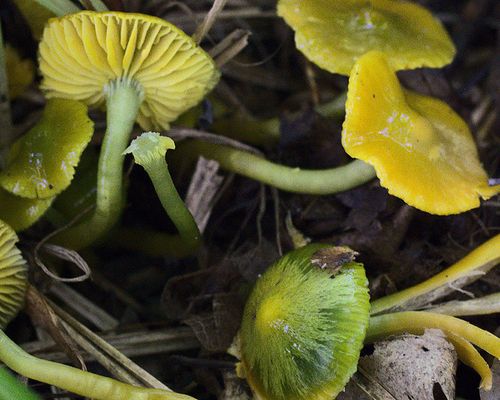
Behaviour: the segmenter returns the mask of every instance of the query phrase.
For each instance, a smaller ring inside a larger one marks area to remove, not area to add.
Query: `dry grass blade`
[[[81,282],[87,280],[91,274],[90,268],[84,259],[76,251],[55,245],[45,243],[43,240],[36,245],[34,252],[34,260],[37,266],[41,268],[45,274],[56,281],[65,282]],[[70,278],[61,277],[54,273],[44,264],[39,255],[41,248],[46,252],[62,260],[70,262],[83,272],[78,276]]]
[[[222,66],[231,60],[245,48],[248,44],[248,39],[250,35],[250,32],[242,29],[237,29],[224,38],[221,42],[216,45],[209,53],[215,60],[217,66],[220,67]]]
[[[26,295],[26,311],[30,316],[35,325],[39,325],[49,333],[52,338],[61,348],[74,365],[84,370],[87,370],[85,364],[72,338],[61,324],[61,322],[44,297],[33,287],[29,285]]]
[[[461,301],[456,300],[429,307],[428,311],[454,316],[488,315],[489,314],[500,313],[500,293],[496,293],[476,299]]]
[[[175,141],[179,141],[187,139],[197,139],[213,143],[226,145],[258,155],[263,156],[263,153],[256,149],[250,146],[236,140],[230,138],[215,134],[199,130],[187,128],[173,128],[168,131],[168,136],[172,138]]]
[[[146,385],[148,387],[167,390],[171,390],[165,385],[131,360],[96,334],[91,331],[59,307],[51,303],[56,313],[72,332],[72,334],[81,336],[91,346],[86,346],[85,350],[93,353],[97,360],[107,358],[106,364],[116,373],[120,372],[120,377],[126,378],[128,383],[135,384],[131,380],[138,384]]]
[[[198,161],[189,186],[185,201],[187,206],[194,218],[201,233],[203,233],[210,217],[214,204],[214,199],[219,190],[223,182],[223,177],[217,174],[220,165],[215,160],[210,160],[200,157]]]
[[[181,351],[197,349],[201,346],[199,342],[191,329],[187,327],[173,328],[149,331],[142,330],[124,333],[116,333],[112,332],[98,335],[104,340],[128,357],[147,356],[172,353]],[[21,346],[24,350],[41,358],[52,361],[59,362],[68,362],[68,357],[57,349],[52,341],[38,340],[38,341],[26,343]],[[82,357],[86,362],[95,361],[94,355],[83,350]]]
[[[204,37],[206,35],[213,25],[218,16],[223,9],[227,2],[227,0],[214,0],[211,10],[207,13],[203,21],[197,28],[193,35],[193,39],[196,43],[200,43]]]
[[[257,7],[245,7],[238,9],[232,9],[223,11],[218,15],[218,19],[222,21],[229,21],[237,19],[251,19],[272,18],[276,18],[276,13],[273,11],[263,11]],[[207,13],[177,13],[168,15],[168,20],[176,25],[184,28],[188,26],[192,26],[194,22],[204,17]]]
[[[79,315],[97,327],[98,329],[103,331],[115,329],[119,324],[118,320],[114,318],[101,308],[82,295],[78,292],[67,285],[57,282],[53,282],[50,288],[50,293],[51,293]]]

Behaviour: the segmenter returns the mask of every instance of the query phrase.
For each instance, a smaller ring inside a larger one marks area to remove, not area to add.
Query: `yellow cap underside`
[[[0,220],[0,329],[4,329],[6,324],[18,312],[22,305],[27,282],[26,273],[27,269],[26,264],[19,251],[15,246],[18,239],[15,233],[10,227]]]
[[[353,69],[349,84],[349,89],[343,133],[343,146],[350,156],[364,160],[374,166],[381,183],[392,194],[401,198],[407,203],[425,211],[436,214],[450,214],[462,212],[479,206],[479,195],[487,199],[499,191],[500,186],[488,187],[487,176],[480,163],[474,141],[466,124],[456,113],[442,101],[402,90],[396,77],[380,52],[371,52],[360,59]]]
[[[99,106],[105,101],[104,86],[109,82],[118,78],[130,79],[140,83],[144,92],[144,99],[139,111],[138,121],[144,129],[166,129],[171,121],[184,111],[197,104],[216,83],[219,76],[212,59],[184,33],[169,23],[158,18],[138,14],[81,12],[57,19],[51,19],[45,30],[40,47],[40,68],[44,76],[42,87],[49,97],[71,98],[83,101],[90,106]]]

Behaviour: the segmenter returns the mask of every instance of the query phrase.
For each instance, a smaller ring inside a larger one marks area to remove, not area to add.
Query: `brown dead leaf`
[[[392,340],[376,343],[373,355],[360,358],[359,367],[373,380],[377,382],[397,400],[417,399],[422,400],[432,400],[444,398],[451,400],[455,398],[455,375],[457,364],[457,356],[453,346],[445,338],[440,330],[427,330],[423,336],[403,335]]]
[[[332,277],[336,275],[338,271],[342,268],[342,266],[350,262],[354,261],[355,257],[360,254],[345,246],[335,246],[321,249],[314,253],[311,259],[311,263],[321,269],[329,273]]]
[[[33,286],[29,286],[26,295],[26,311],[30,316],[34,324],[40,326],[48,332],[52,338],[60,347],[75,366],[84,370],[86,370],[86,366],[82,356],[79,351],[76,344],[66,330],[58,317],[43,295],[36,290]]]
[[[213,307],[212,311],[194,315],[184,321],[188,325],[190,326],[204,349],[211,352],[224,352],[231,344],[239,328],[243,305],[240,298],[233,294],[220,294],[214,296],[212,301]]]

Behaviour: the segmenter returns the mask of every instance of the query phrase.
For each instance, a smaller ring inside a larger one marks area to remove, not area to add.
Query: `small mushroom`
[[[329,271],[320,268],[311,262],[317,252],[331,246],[309,245],[289,253],[274,264],[259,278],[246,304],[239,337],[241,344],[241,362],[238,373],[246,378],[257,398],[266,400],[305,399],[332,399],[340,392],[357,368],[357,363],[368,323],[369,299],[366,276],[362,264],[348,261],[333,277]]]
[[[109,230],[119,218],[123,204],[122,193],[123,152],[127,146],[130,134],[135,120],[146,130],[154,128],[165,130],[183,112],[197,104],[218,81],[219,74],[212,59],[189,37],[178,28],[162,19],[146,15],[115,12],[100,13],[85,11],[50,20],[44,32],[40,47],[40,69],[43,75],[42,88],[48,97],[60,97],[80,100],[92,107],[107,106],[107,128],[102,145],[99,163],[96,209],[92,217],[64,233],[57,241],[77,249],[86,246]]]
[[[67,188],[72,180],[82,152],[89,143],[93,133],[93,122],[87,117],[87,107],[82,103],[74,100],[60,99],[50,99],[47,103],[41,119],[33,128],[14,143],[8,152],[7,165],[0,175],[0,184],[4,189],[17,196],[29,199],[47,199],[55,196]]]
[[[27,286],[27,265],[16,245],[18,239],[13,229],[0,219],[0,329],[4,330],[7,324],[20,310],[24,303],[24,297]]]
[[[451,62],[455,53],[455,48],[443,26],[430,12],[421,6],[407,1],[381,0],[310,0],[306,1],[286,0],[278,0],[278,13],[295,31],[296,46],[310,60],[322,68],[333,73],[348,75],[359,57],[372,50],[386,52],[390,66],[396,70],[424,67],[441,67]]]
[[[132,154],[136,163],[140,165],[145,169],[151,180],[164,209],[175,225],[179,233],[179,236],[170,235],[163,245],[164,249],[169,248],[175,249],[176,255],[185,255],[192,254],[198,247],[200,240],[200,233],[197,225],[192,215],[179,195],[171,178],[165,158],[167,150],[171,149],[175,149],[175,143],[171,138],[163,136],[156,132],[147,132],[132,141],[131,145],[125,150],[124,154]]]
[[[473,138],[465,122],[445,102],[402,89],[396,76],[383,53],[375,51],[362,56],[353,69],[350,77],[345,120],[343,126],[342,143],[348,155],[366,162],[374,167],[382,185],[392,194],[403,199],[406,203],[426,212],[442,215],[459,213],[480,206],[479,197],[487,199],[500,191],[500,185],[488,187],[488,178],[480,163]]]

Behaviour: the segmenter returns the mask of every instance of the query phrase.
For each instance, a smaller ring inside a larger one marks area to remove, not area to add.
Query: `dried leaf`
[[[382,385],[397,400],[417,399],[422,400],[434,400],[436,392],[441,391],[448,400],[454,399],[455,385],[455,374],[457,363],[457,357],[453,345],[448,342],[439,330],[427,330],[423,336],[406,335],[400,336],[394,340],[381,342],[375,345],[375,349],[372,355],[364,357],[360,360],[360,367],[371,377]]]
[[[219,294],[214,296],[213,301],[213,311],[191,316],[183,322],[190,326],[204,349],[213,352],[224,352],[231,344],[239,328],[240,324],[243,305],[237,295],[228,294],[228,295]]]
[[[342,266],[350,262],[354,261],[355,257],[360,254],[356,252],[345,246],[338,246],[334,247],[330,247],[319,250],[311,256],[311,263],[321,269],[327,272],[333,276],[335,276]]]

